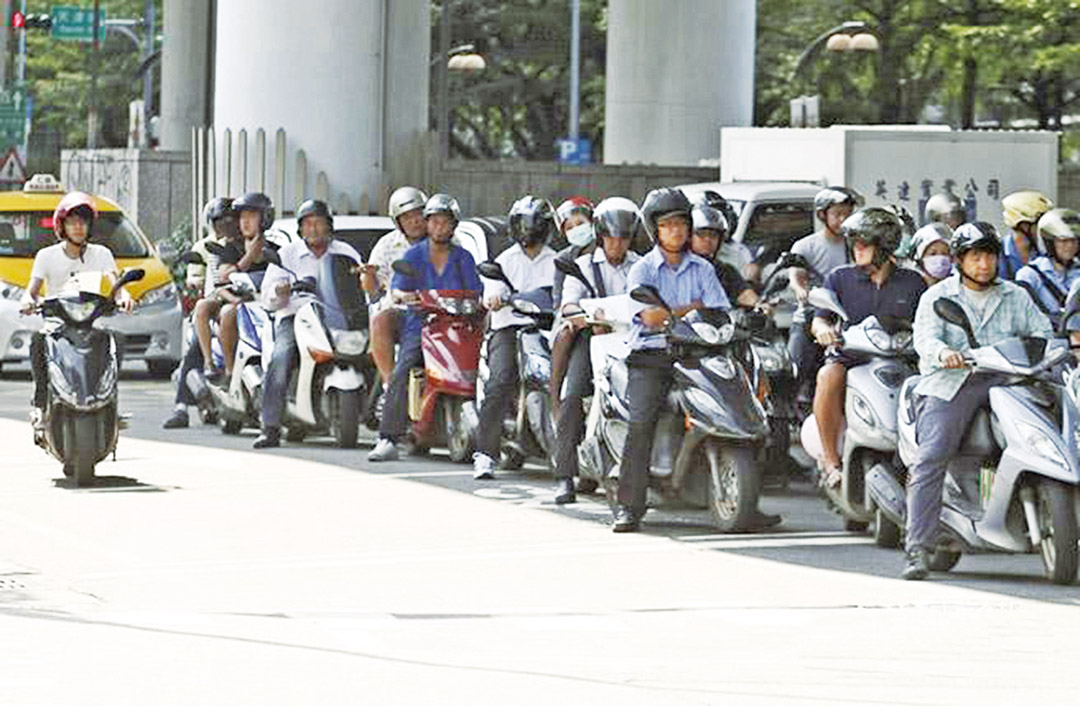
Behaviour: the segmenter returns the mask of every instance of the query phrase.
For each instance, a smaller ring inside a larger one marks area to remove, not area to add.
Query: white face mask
[[[952,261],[950,255],[928,255],[923,258],[922,262],[924,270],[932,277],[936,279],[943,279],[949,275],[951,269]]]
[[[578,247],[585,247],[591,244],[595,241],[595,232],[591,222],[586,222],[570,228],[566,233],[567,240],[572,245]]]

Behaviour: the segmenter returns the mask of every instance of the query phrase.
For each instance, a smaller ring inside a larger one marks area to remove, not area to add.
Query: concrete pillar
[[[608,19],[604,158],[606,164],[649,163],[668,165],[697,165],[699,160],[719,158],[721,126],[748,126],[752,124],[756,0],[680,0],[676,2],[657,2],[653,0],[609,0]]]
[[[314,176],[325,171],[330,194],[345,194],[356,204],[364,194],[379,194],[385,178],[386,158],[416,133],[427,128],[428,0],[308,0],[300,5],[293,0],[261,0],[257,3],[232,1],[217,4],[214,110],[214,126],[248,130],[285,128],[290,158],[300,148],[306,153],[308,166],[304,193],[314,194]],[[296,203],[278,204],[279,212],[295,209]],[[384,34],[384,27],[393,27],[391,34]]]
[[[190,132],[192,127],[203,127],[207,125],[210,72],[211,16],[211,0],[164,0],[164,41],[161,70],[161,103],[158,124],[161,149],[186,151],[190,150]]]

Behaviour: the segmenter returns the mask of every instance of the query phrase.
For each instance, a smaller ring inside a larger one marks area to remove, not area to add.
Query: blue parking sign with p
[[[557,140],[557,145],[559,153],[559,162],[567,164],[587,164],[591,162],[591,142],[586,138],[580,138],[576,140],[563,139]]]

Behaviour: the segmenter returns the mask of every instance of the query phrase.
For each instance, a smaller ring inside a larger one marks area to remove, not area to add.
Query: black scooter
[[[36,309],[52,325],[45,333],[45,349],[47,358],[48,396],[40,429],[35,431],[35,442],[63,463],[63,471],[79,487],[91,484],[96,464],[115,451],[120,424],[117,409],[118,348],[112,333],[93,327],[95,320],[116,312],[115,298],[121,287],[142,279],[145,273],[143,269],[130,269],[122,274],[108,296],[86,291],[66,293],[46,299]]]

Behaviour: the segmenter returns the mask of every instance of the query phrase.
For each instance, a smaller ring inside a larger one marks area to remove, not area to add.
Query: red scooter
[[[425,367],[410,370],[408,393],[408,415],[411,422],[414,453],[425,451],[432,446],[445,444],[452,462],[470,462],[475,444],[462,418],[462,410],[465,402],[474,398],[483,332],[482,322],[484,313],[476,292],[465,290],[420,290],[418,302],[411,307],[422,316],[421,348]],[[400,261],[393,263],[394,271],[409,277],[412,268],[406,263]]]

